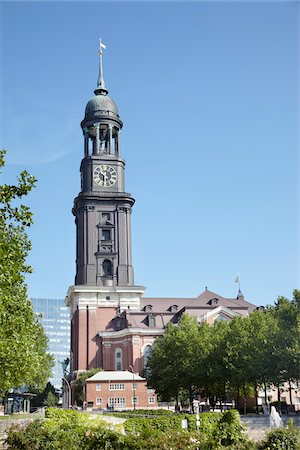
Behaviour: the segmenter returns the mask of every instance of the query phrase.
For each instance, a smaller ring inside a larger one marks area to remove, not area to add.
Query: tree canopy
[[[154,388],[163,399],[177,398],[179,393],[183,391],[189,392],[191,398],[192,394],[199,393],[204,397],[223,398],[227,392],[234,393],[237,397],[257,393],[258,388],[274,385],[279,388],[285,382],[300,382],[300,291],[294,290],[293,299],[289,300],[283,297],[279,297],[275,305],[256,310],[246,317],[236,316],[231,322],[219,321],[210,326],[206,323],[197,324],[196,318],[184,314],[177,325],[169,324],[162,338],[156,340],[152,353],[148,361],[148,368],[147,372],[149,385]]]
[[[32,225],[32,213],[29,208],[21,203],[21,199],[29,193],[35,185],[36,179],[25,170],[19,174],[17,185],[0,184],[0,397],[4,395],[9,389],[23,385],[44,385],[51,374],[51,369],[53,365],[53,357],[47,353],[48,341],[43,328],[33,310],[28,296],[25,276],[32,271],[31,267],[27,264],[26,259],[31,248],[26,229]],[[0,170],[5,166],[5,150],[1,150],[0,155]]]

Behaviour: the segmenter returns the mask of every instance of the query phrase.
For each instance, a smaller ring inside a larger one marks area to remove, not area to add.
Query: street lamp
[[[132,365],[129,365],[129,367],[132,373],[133,377],[133,388],[134,398],[133,396],[134,400],[134,412],[136,409],[136,392],[135,385],[134,370]]]
[[[69,383],[67,379],[63,377],[62,376],[62,380],[64,380],[68,389],[67,398],[68,399],[67,403],[67,407],[69,410],[71,403],[71,388]]]

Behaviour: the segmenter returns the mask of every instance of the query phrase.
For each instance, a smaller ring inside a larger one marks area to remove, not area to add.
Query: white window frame
[[[124,397],[109,397],[108,400],[108,405],[111,407],[125,407],[126,405],[126,398]]]
[[[136,396],[134,397],[132,397],[131,400],[132,405],[137,405],[138,403],[138,397]]]
[[[137,383],[135,382],[136,383],[132,383],[132,390],[135,390],[136,392],[137,388]]]
[[[115,390],[125,390],[125,384],[123,383],[110,383],[109,385],[109,389],[110,391]]]
[[[101,384],[97,383],[96,386],[96,391],[101,391]]]
[[[148,404],[155,404],[155,397],[148,397]]]
[[[101,406],[102,404],[102,398],[98,397],[96,397],[96,404],[97,406]]]

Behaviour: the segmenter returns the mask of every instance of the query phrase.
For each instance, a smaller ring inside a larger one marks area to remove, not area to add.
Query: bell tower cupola
[[[113,99],[109,96],[105,85],[103,73],[103,67],[102,58],[104,45],[100,40],[99,65],[99,74],[97,86],[94,92],[95,94],[89,101],[86,106],[84,119],[81,124],[84,136],[84,152],[85,156],[111,156],[120,157],[120,131],[123,125],[120,119],[117,106]]]
[[[123,125],[119,115],[117,105],[109,95],[104,81],[103,70],[103,50],[107,47],[100,41],[99,77],[94,95],[88,102],[85,109],[85,116],[81,123],[84,139],[84,153],[80,168],[81,176],[81,191],[74,201],[73,213],[75,217],[77,232],[77,245],[75,285],[114,286],[133,286],[134,282],[133,273],[131,247],[131,210],[135,200],[125,190],[125,163],[120,154],[120,132]]]

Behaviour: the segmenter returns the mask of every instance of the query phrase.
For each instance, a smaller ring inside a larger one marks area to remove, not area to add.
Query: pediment
[[[232,319],[237,316],[241,316],[241,314],[240,314],[235,311],[224,306],[219,306],[202,315],[198,318],[198,322],[204,322],[206,321],[210,318],[212,318],[214,322],[220,320],[226,320],[230,321]],[[220,317],[220,319],[217,318]]]
[[[96,226],[99,227],[113,227],[113,223],[111,221],[105,220],[106,221],[102,221]]]

